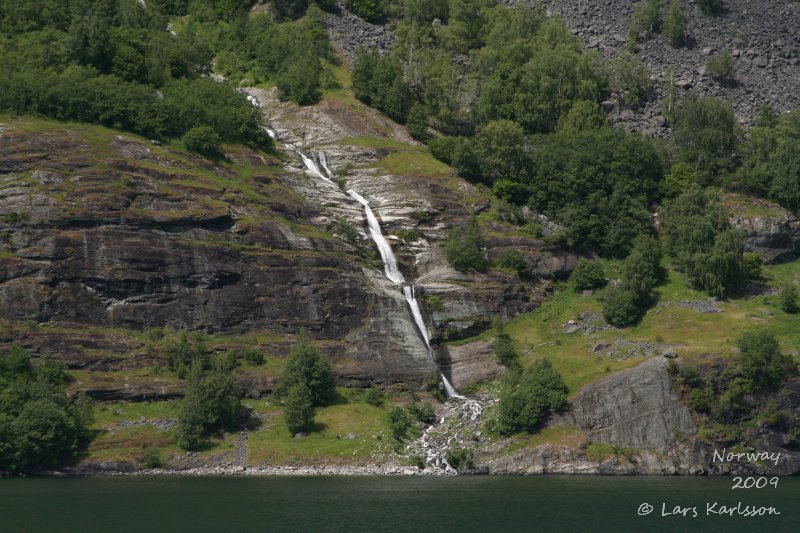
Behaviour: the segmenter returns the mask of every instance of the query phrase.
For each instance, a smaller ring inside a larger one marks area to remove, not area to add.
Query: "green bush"
[[[531,273],[529,265],[519,250],[510,250],[500,255],[495,261],[495,265],[498,267],[514,271],[520,278],[525,278],[529,277]]]
[[[494,355],[497,362],[508,368],[516,367],[519,365],[517,353],[510,335],[504,332],[502,328],[497,328],[494,343]]]
[[[413,426],[413,423],[411,418],[406,410],[398,406],[393,406],[387,414],[391,433],[394,440],[399,443],[403,442],[408,436]]]
[[[709,58],[707,62],[707,69],[712,77],[723,83],[731,83],[735,80],[736,74],[736,62],[730,54],[726,51],[719,55]]]
[[[531,432],[535,430],[550,412],[559,410],[565,406],[568,390],[561,377],[552,367],[551,363],[547,360],[539,360],[522,372],[509,372],[501,389],[497,425],[497,429],[504,434],[510,434],[525,431]]]
[[[791,283],[786,283],[781,289],[779,299],[779,305],[784,312],[792,314],[800,311],[800,305],[798,302],[798,292],[795,286]]]
[[[746,332],[736,340],[740,353],[738,361],[748,390],[769,389],[774,389],[780,386],[789,375],[793,375],[796,370],[796,366],[790,356],[781,354],[778,342],[772,333],[764,331]]]
[[[463,225],[457,226],[449,231],[444,246],[444,251],[450,265],[459,270],[473,269],[479,271],[484,271],[488,266],[488,262],[484,255],[484,243],[482,233],[476,217],[472,216]]]
[[[743,256],[743,265],[745,278],[749,280],[760,280],[763,276],[763,266],[764,262],[759,253],[753,252],[746,252]]]
[[[142,465],[146,468],[154,469],[157,468],[161,468],[163,465],[163,461],[158,448],[152,447],[148,447],[145,451],[143,456],[141,460]]]
[[[642,317],[642,309],[636,305],[636,296],[629,290],[621,288],[609,288],[602,296],[604,318],[610,324],[617,327],[625,327],[637,323]]]
[[[416,403],[412,404],[408,409],[408,412],[418,421],[424,424],[432,424],[435,420],[435,415],[433,407],[430,403],[426,402],[420,405]]]
[[[167,343],[165,347],[165,353],[167,357],[167,365],[169,369],[177,374],[181,378],[185,378],[196,360],[200,360],[202,365],[206,365],[207,351],[204,341],[198,336],[189,337],[186,333],[182,333],[178,340]]]
[[[364,401],[368,404],[373,406],[378,407],[382,405],[384,401],[384,395],[383,391],[379,385],[375,384],[370,387],[366,392],[364,396]]]
[[[251,364],[256,365],[260,365],[264,364],[265,360],[262,350],[250,347],[244,350],[243,356],[246,361]]]
[[[730,170],[735,162],[735,155],[741,131],[733,109],[730,104],[716,97],[704,97],[700,98],[690,95],[685,98],[675,111],[674,130],[674,141],[681,150],[681,156],[683,160],[693,165],[698,174],[699,182],[704,185],[712,184],[722,172]]]
[[[191,129],[182,137],[182,141],[188,150],[194,152],[209,156],[220,154],[220,148],[221,138],[213,129],[207,126],[199,126]]]
[[[314,409],[309,388],[302,382],[296,382],[289,387],[284,403],[285,407],[283,416],[288,430],[290,434],[294,435],[298,433],[310,431],[313,425],[314,417]]]
[[[649,72],[637,57],[626,51],[622,51],[612,63],[611,70],[611,81],[612,89],[617,93],[620,103],[625,106],[639,106],[651,100],[654,95],[655,86]]]
[[[309,341],[305,334],[301,334],[297,342],[290,351],[288,360],[274,391],[275,395],[279,397],[286,396],[291,388],[298,383],[304,384],[307,388],[311,398],[312,406],[322,406],[332,401],[335,394],[335,386],[330,363],[318,353]]]
[[[585,290],[602,288],[606,283],[605,272],[601,262],[597,261],[592,261],[584,258],[580,258],[570,276],[570,281],[576,291],[580,291]]]
[[[359,233],[356,227],[345,219],[339,219],[335,227],[335,232],[339,238],[352,245],[355,245],[359,240]]]
[[[448,449],[446,453],[446,460],[449,465],[456,470],[468,470],[474,467],[474,453],[471,449],[463,448],[455,448],[453,449]]]

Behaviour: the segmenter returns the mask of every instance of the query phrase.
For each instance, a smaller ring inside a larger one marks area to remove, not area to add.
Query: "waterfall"
[[[429,355],[433,361],[432,349],[415,291],[413,286],[406,285],[405,279],[400,270],[395,256],[390,245],[384,237],[379,223],[367,200],[354,190],[346,190],[347,194],[363,206],[366,215],[371,238],[377,246],[383,263],[386,277],[395,284],[402,285],[402,290],[415,324],[426,346]],[[325,152],[319,152],[319,166],[314,160],[298,150],[295,150],[302,160],[308,170],[314,175],[328,182],[333,183],[333,173],[328,166]],[[463,399],[464,397],[458,394],[446,376],[440,372],[447,397]],[[254,96],[242,91],[253,106],[261,108],[258,99]],[[272,139],[277,139],[275,132],[264,125],[264,129]]]
[[[377,246],[383,263],[386,277],[396,284],[401,284],[405,283],[405,279],[400,271],[391,247],[384,237],[377,219],[370,207],[368,202],[359,194],[352,190],[348,190],[347,194],[364,206],[371,237]]]

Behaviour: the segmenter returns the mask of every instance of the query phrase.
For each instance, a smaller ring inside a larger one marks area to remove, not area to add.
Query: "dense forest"
[[[390,24],[396,37],[391,51],[360,49],[351,67],[353,96],[401,124],[435,156],[490,195],[499,219],[552,245],[572,249],[584,256],[571,279],[576,289],[601,289],[607,281],[597,258],[620,259],[621,279],[602,293],[605,321],[620,328],[637,323],[656,301],[655,288],[666,279],[664,260],[687,277],[689,285],[719,299],[735,296],[758,274],[759,259],[744,253],[744,234],[733,227],[721,194],[731,191],[769,199],[800,216],[800,111],[778,114],[764,105],[754,128],[742,132],[731,105],[714,97],[675,98],[675,85],[662,87],[663,115],[672,131],[671,139],[654,139],[612,128],[603,104],[610,99],[629,109],[645,104],[658,90],[635,53],[637,32],[660,30],[676,46],[683,42],[683,16],[673,3],[643,1],[637,5],[631,49],[609,62],[588,51],[559,18],[546,17],[543,7],[506,7],[493,0],[347,0],[343,5],[366,21]],[[302,106],[317,103],[327,89],[338,88],[333,72],[343,61],[330,43],[324,25],[325,11],[338,9],[333,1],[275,0],[253,14],[249,0],[0,0],[0,112],[98,124],[164,141],[179,141],[184,148],[212,157],[218,155],[224,142],[243,144],[259,150],[273,149],[261,114],[237,88],[243,85],[276,86],[281,98]],[[15,471],[74,459],[89,435],[90,411],[83,400],[69,401],[64,392],[64,369],[48,361],[33,361],[21,350],[0,355],[0,468]],[[236,428],[243,414],[241,392],[230,375],[238,363],[232,354],[213,356],[184,337],[168,350],[169,370],[189,382],[179,418],[179,443],[184,449],[199,450],[211,435]],[[530,431],[566,403],[567,387],[547,359],[523,369],[508,337],[498,331],[497,360],[510,369],[501,385],[497,431],[503,434]],[[330,403],[335,395],[330,365],[301,337],[275,392],[287,404],[289,433],[311,430],[315,409]],[[443,247],[452,265],[461,270],[490,268],[476,217],[451,232]],[[767,348],[779,376],[761,380],[773,387],[795,371],[792,363],[777,355],[774,338],[746,340],[745,355]],[[400,409],[391,416],[396,440],[401,443],[414,416],[422,423],[433,415]],[[561,229],[544,237],[540,224],[522,212],[541,214]],[[701,2],[703,11],[712,17],[722,2]],[[724,79],[730,70],[724,57],[715,68]],[[788,291],[786,307],[797,311],[797,295]]]

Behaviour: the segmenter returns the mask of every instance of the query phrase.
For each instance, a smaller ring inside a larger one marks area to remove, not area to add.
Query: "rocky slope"
[[[742,125],[746,128],[753,124],[761,104],[768,103],[780,112],[800,108],[800,96],[794,88],[800,85],[800,38],[796,30],[800,25],[800,4],[783,0],[725,0],[725,10],[717,17],[704,15],[693,2],[681,1],[681,6],[687,17],[686,32],[688,39],[686,47],[674,48],[661,35],[651,34],[640,39],[638,56],[651,73],[659,86],[659,98],[663,96],[669,79],[669,67],[674,66],[678,95],[691,94],[720,96],[732,104]],[[612,58],[627,47],[627,38],[632,19],[634,0],[611,0],[600,2],[581,0],[541,0],[549,14],[559,15],[589,50],[597,50],[604,58]],[[630,131],[641,131],[650,135],[663,136],[667,134],[660,112],[660,101],[655,101],[640,109],[626,110],[616,107],[611,121]],[[711,77],[706,68],[708,58],[728,51],[736,60],[736,84],[722,84]],[[508,5],[535,3],[527,0],[507,0]]]

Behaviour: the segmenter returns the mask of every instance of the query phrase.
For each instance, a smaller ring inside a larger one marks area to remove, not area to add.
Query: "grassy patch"
[[[643,359],[618,360],[612,357],[592,353],[592,347],[599,342],[613,344],[617,338],[632,341],[646,341],[651,343],[672,345],[681,357],[689,359],[708,353],[734,354],[736,340],[741,333],[749,329],[764,329],[773,333],[781,343],[782,349],[796,355],[800,349],[800,315],[790,315],[779,309],[777,296],[767,295],[744,299],[733,299],[716,304],[723,312],[705,314],[690,308],[679,307],[677,302],[707,300],[709,296],[687,287],[684,275],[671,270],[666,283],[657,288],[660,304],[650,309],[639,324],[629,328],[598,331],[588,335],[580,331],[570,334],[565,333],[563,326],[566,321],[578,319],[582,312],[590,311],[602,317],[602,304],[597,294],[586,299],[565,286],[553,297],[536,310],[518,317],[509,323],[506,329],[514,341],[524,365],[530,364],[535,358],[548,357],[562,375],[571,392],[575,393],[579,388],[612,372],[637,365]],[[777,286],[790,281],[800,284],[800,261],[781,265],[764,267],[764,284]],[[616,277],[619,264],[615,262],[604,262],[608,277]],[[480,337],[492,336],[490,331]]]
[[[428,151],[401,151],[389,154],[375,164],[375,168],[392,174],[401,175],[432,176],[439,176],[452,174],[452,170],[448,166],[434,158]]]
[[[619,459],[630,462],[640,453],[640,450],[612,444],[592,443],[587,446],[586,454],[589,459],[596,461],[603,461],[609,459]]]
[[[121,421],[147,419],[177,419],[180,406],[180,400],[170,400],[168,401],[138,402],[102,402],[95,405],[94,412],[95,419],[94,426],[98,429]]]
[[[506,455],[524,449],[534,448],[543,445],[564,445],[574,449],[587,439],[578,428],[566,426],[554,426],[544,428],[537,432],[532,434],[521,434],[512,438],[510,444],[504,451]]]
[[[410,145],[401,142],[387,137],[359,136],[347,137],[339,141],[338,144],[345,145],[358,146],[372,148],[379,148],[403,151],[412,151],[419,152],[424,150],[424,148]]]
[[[356,401],[318,408],[315,419],[315,430],[305,438],[295,439],[288,431],[282,417],[282,408],[271,402],[256,401],[247,403],[252,404],[255,411],[269,416],[258,430],[251,432],[248,442],[248,463],[253,465],[268,464],[359,464],[390,449],[390,434],[386,417],[389,401],[383,407],[376,407],[360,401]]]

